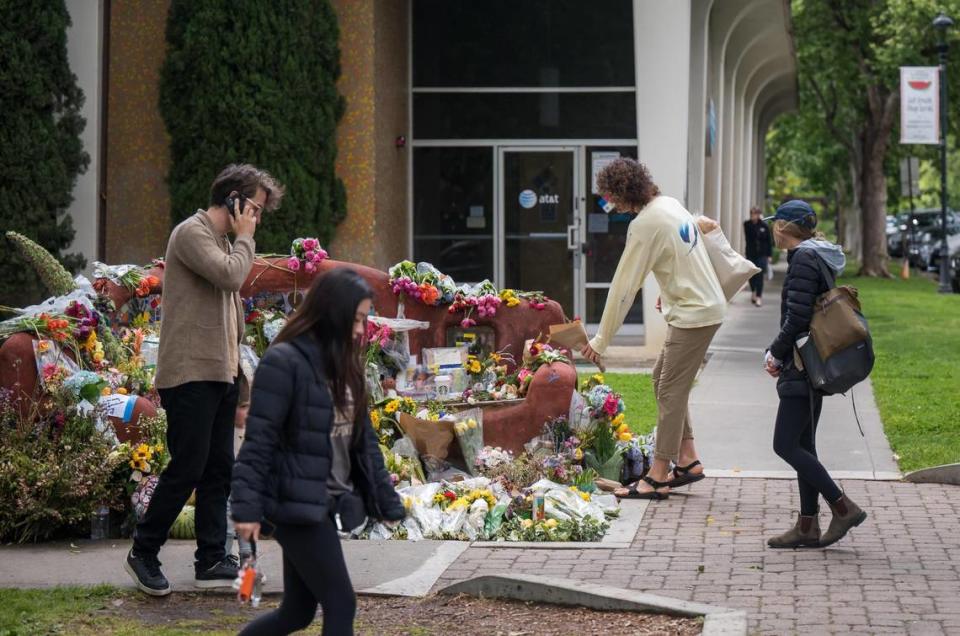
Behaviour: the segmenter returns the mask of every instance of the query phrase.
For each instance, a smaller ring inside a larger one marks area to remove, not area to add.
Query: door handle
[[[574,251],[578,249],[578,242],[574,236],[574,232],[578,231],[578,226],[576,224],[567,226],[567,246],[568,250]]]

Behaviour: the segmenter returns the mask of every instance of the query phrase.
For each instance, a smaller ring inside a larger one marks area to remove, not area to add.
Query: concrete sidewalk
[[[779,403],[774,381],[762,368],[762,354],[775,337],[779,328],[780,286],[784,272],[780,269],[764,291],[765,304],[760,309],[750,304],[750,290],[743,291],[730,305],[727,318],[714,340],[705,366],[691,395],[690,405],[698,451],[710,474],[721,476],[733,474],[792,477],[796,474],[772,450],[773,429]],[[847,478],[886,479],[899,477],[899,470],[883,430],[870,383],[866,381],[854,388],[851,395],[825,398],[817,436],[818,454],[831,472]],[[854,416],[853,399],[865,434],[862,438]]]

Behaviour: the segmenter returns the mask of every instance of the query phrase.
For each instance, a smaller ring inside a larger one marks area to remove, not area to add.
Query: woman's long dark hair
[[[362,301],[373,298],[373,293],[368,283],[354,270],[347,268],[337,268],[315,279],[304,299],[275,339],[273,343],[288,342],[304,334],[310,334],[320,347],[322,369],[336,407],[346,414],[348,405],[347,388],[352,399],[354,428],[352,441],[355,448],[361,443],[368,399],[361,357],[361,343],[356,341],[353,335],[353,327],[357,308]]]

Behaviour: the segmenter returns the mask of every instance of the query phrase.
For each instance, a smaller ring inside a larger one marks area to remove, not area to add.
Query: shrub
[[[3,19],[0,23],[0,110],[3,114],[3,124],[0,129],[0,230],[20,232],[46,248],[70,270],[76,271],[85,265],[82,255],[61,253],[72,242],[74,235],[71,218],[65,215],[77,175],[85,171],[89,161],[79,136],[86,123],[79,114],[84,98],[68,63],[65,33],[71,21],[63,0],[14,0],[4,3]],[[33,269],[28,268],[8,244],[0,247],[0,305],[22,306],[41,300],[46,295]]]
[[[245,161],[269,171],[288,188],[281,211],[267,219],[256,235],[259,252],[287,253],[293,236],[317,236],[323,244],[330,241],[335,225],[345,216],[345,188],[334,172],[336,124],[344,112],[344,101],[335,88],[340,73],[337,18],[328,0],[280,0],[268,3],[260,0],[172,0],[167,25],[168,54],[162,70],[160,90],[160,110],[171,138],[171,168],[168,176],[174,225],[208,203],[210,183],[226,164]]]

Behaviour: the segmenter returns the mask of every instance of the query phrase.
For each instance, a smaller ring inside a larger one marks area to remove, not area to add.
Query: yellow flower
[[[126,395],[128,394],[128,390],[127,389],[123,387],[119,387],[117,390],[117,393],[122,395]]]
[[[372,410],[370,413],[370,417],[371,423],[375,431],[379,431],[380,425],[380,414],[378,410]]]
[[[521,527],[524,529],[528,529],[532,527],[534,522],[530,519],[523,519],[521,522]]]
[[[592,375],[592,379],[599,384],[605,384],[605,379],[603,375],[599,373]]]
[[[108,386],[109,387],[104,387],[101,391],[101,395],[103,396],[107,396],[111,394],[112,393],[112,389]]]
[[[396,412],[400,404],[399,400],[394,399],[387,403],[388,404],[384,407],[384,411],[388,414],[391,414]]]
[[[477,421],[475,419],[471,418],[469,419],[468,419],[466,423],[468,428],[472,429],[476,429],[478,425]]]
[[[39,353],[43,353],[47,352],[50,348],[50,341],[46,340],[39,340],[37,345],[37,349]]]
[[[93,354],[92,358],[95,363],[99,363],[103,361],[104,357],[103,353],[99,351],[97,351],[97,352]]]
[[[547,528],[552,529],[557,527],[558,523],[556,519],[551,518],[545,521],[544,524]]]
[[[478,374],[482,371],[482,367],[479,361],[476,359],[469,363],[468,371],[472,374]]]
[[[628,432],[623,432],[625,433],[619,433],[618,435],[618,439],[623,442],[628,442],[632,440],[632,434]]]
[[[576,461],[581,461],[583,458],[583,451],[582,449],[578,447],[575,451],[574,453],[574,457]]]
[[[514,297],[511,297],[506,300],[507,307],[511,308],[516,306],[520,304],[521,302],[518,298]]]
[[[611,423],[614,428],[618,428],[624,424],[625,418],[624,413],[620,413],[613,419]]]

